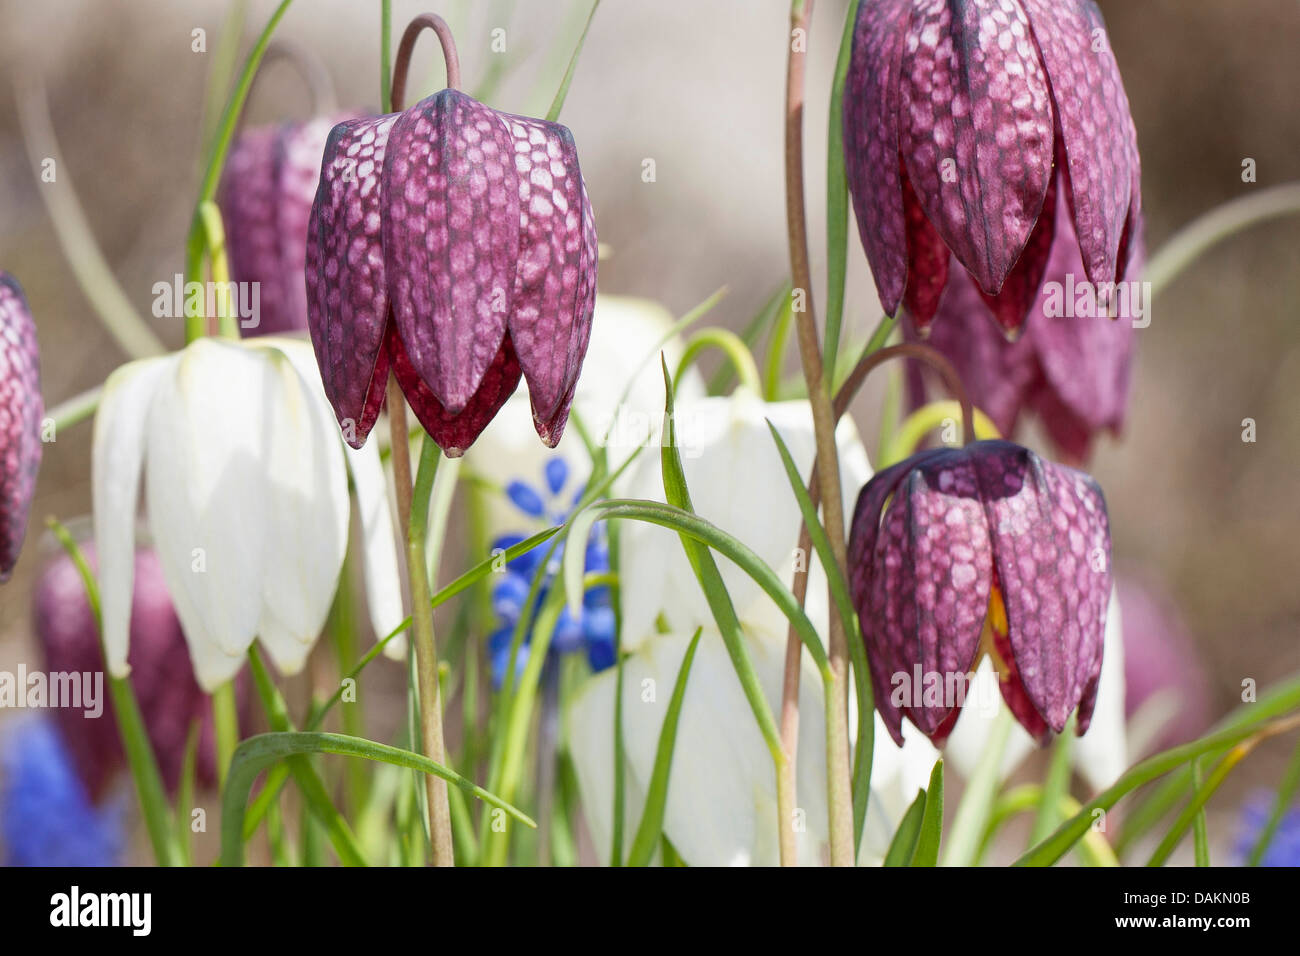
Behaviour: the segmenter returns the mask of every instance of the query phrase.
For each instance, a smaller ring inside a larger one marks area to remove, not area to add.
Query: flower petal
[[[1032,704],[1052,730],[1059,733],[1096,679],[1101,665],[1106,612],[1111,590],[1110,549],[1106,509],[1101,490],[1090,477],[1066,467],[1044,462],[1028,450],[1005,442],[979,442],[971,447],[992,540],[994,561],[1006,610],[1009,639],[1020,681]],[[1085,706],[1078,715],[1080,728],[1085,730],[1090,714]]]
[[[305,267],[309,327],[326,392],[348,443],[360,448],[377,418],[387,383],[388,353],[383,344],[390,309],[381,232],[381,173],[395,115],[347,121],[333,128],[325,145],[318,190],[309,223]]]
[[[898,97],[900,62],[911,8],[910,0],[885,0],[858,4],[849,70],[845,83],[843,105],[845,169],[861,240],[869,261],[884,311],[896,315],[908,278],[908,260],[900,178]]]
[[[92,485],[94,540],[99,563],[102,631],[108,670],[115,678],[129,675],[128,656],[135,562],[135,531],[140,475],[145,453],[147,423],[154,398],[164,377],[171,373],[177,360],[171,356],[142,360],[123,365],[109,376],[96,413],[92,447]]]
[[[399,114],[392,128],[383,175],[383,244],[394,317],[409,365],[450,415],[458,414],[470,404],[500,352],[514,298],[516,264],[520,251],[520,205],[513,136],[502,115],[456,90],[445,89]]]
[[[986,293],[997,294],[1020,256],[1039,217],[1051,174],[1054,137],[1049,85],[1024,13],[1017,0],[967,0],[959,5],[946,0],[916,0],[902,60],[900,91],[900,146],[908,176],[927,215],[949,247]]]
[[[200,338],[179,354],[159,383],[149,415],[146,454],[147,504],[157,553],[187,639],[200,685],[209,691],[235,675],[257,633],[261,613],[270,520],[266,471],[271,453],[267,443],[266,411],[273,370],[262,354],[236,344]],[[101,548],[101,559],[106,565],[110,556]]]
[[[1140,165],[1135,130],[1125,90],[1106,32],[1102,16],[1093,0],[1022,0],[1049,78],[1068,164],[1069,199],[1087,274],[1093,283],[1113,282],[1122,271],[1119,249],[1127,227],[1140,218]]]
[[[25,298],[17,281],[0,271],[0,584],[8,579],[24,538],[43,447],[41,437],[44,408],[40,388],[39,359],[35,326]]]
[[[598,254],[594,220],[579,167],[576,146],[569,130],[560,124],[503,114],[514,140],[514,164],[519,186],[520,242],[513,306],[507,323],[529,390],[535,421],[544,440],[553,447],[558,440],[579,373],[591,331]]]

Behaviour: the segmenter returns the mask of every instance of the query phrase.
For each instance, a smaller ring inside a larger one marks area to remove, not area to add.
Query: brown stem
[[[243,115],[252,99],[253,93],[271,64],[278,60],[284,60],[292,66],[306,84],[310,99],[310,116],[333,113],[337,105],[335,90],[329,72],[320,58],[308,47],[286,39],[276,38],[270,42],[251,84],[240,119],[242,125]]]
[[[791,266],[794,288],[804,292],[805,309],[795,312],[800,355],[812,411],[817,449],[816,461],[824,465],[819,471],[823,521],[835,560],[845,566],[845,543],[842,500],[835,431],[829,392],[826,384],[813,306],[805,208],[802,134],[807,38],[813,0],[793,0],[788,59],[785,134],[785,159],[787,214]],[[829,624],[830,699],[827,709],[827,775],[831,865],[851,866],[855,863],[848,730],[848,645],[839,616],[831,614]],[[788,756],[788,778],[778,781],[778,804],[784,787],[788,798],[794,784],[797,735],[798,654],[787,649],[782,709],[782,740]],[[796,31],[801,32],[803,43],[794,43]],[[789,825],[783,820],[782,833]]]
[[[391,91],[391,109],[398,112],[402,109],[411,57],[417,37],[426,28],[433,31],[441,44],[446,67],[448,89],[458,89],[461,81],[458,54],[451,31],[445,20],[434,14],[426,13],[416,17],[407,26],[401,38],[394,63]]]

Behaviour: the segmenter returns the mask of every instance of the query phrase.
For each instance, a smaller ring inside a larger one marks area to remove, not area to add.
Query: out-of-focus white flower
[[[403,619],[396,544],[376,445],[346,450],[334,425],[309,344],[300,340],[267,337],[240,343],[202,338],[175,354],[128,363],[110,376],[96,417],[93,450],[94,529],[100,567],[104,638],[110,673],[126,675],[135,545],[135,512],[143,466],[146,509],[156,552],[187,639],[198,682],[209,691],[237,673],[253,640],[259,637],[275,665],[286,674],[300,670],[327,617],[346,549],[349,517],[348,468],[356,488],[366,557],[367,596],[375,632],[385,635]]]
[[[755,722],[719,633],[705,628],[689,677],[678,727],[662,832],[690,865],[777,865],[779,856],[775,774],[771,757]],[[624,854],[629,848],[644,807],[664,717],[691,634],[671,633],[649,636],[624,662],[623,716],[625,793]],[[575,764],[585,817],[601,862],[608,861],[612,844],[615,670],[604,671],[586,683],[568,709],[567,742]],[[911,733],[905,747],[897,749],[877,717],[871,797],[859,857],[860,865],[879,865],[900,819],[929,774],[937,753],[919,732]],[[823,684],[806,654],[800,682],[799,748],[797,758],[797,852],[800,865],[822,865],[828,858]],[[779,712],[784,661],[784,638],[766,636],[750,640],[747,648],[772,711]]]
[[[616,468],[660,426],[665,402],[664,384],[659,355],[661,350],[671,370],[675,368],[684,348],[681,339],[672,333],[674,317],[661,306],[650,300],[602,294],[597,296],[591,336],[572,407],[597,443],[609,432],[608,450],[611,468]],[[472,472],[502,486],[514,478],[529,483],[541,482],[547,462],[558,456],[564,459],[574,484],[580,487],[590,473],[590,459],[574,422],[557,448],[548,449],[537,441],[528,398],[521,392],[513,395],[464,456]],[[490,495],[486,530],[489,536],[520,529],[521,516],[504,495]],[[686,371],[676,390],[680,400],[701,397],[706,389],[694,367]]]
[[[1073,766],[1095,790],[1101,790],[1115,782],[1129,765],[1125,719],[1123,630],[1118,600],[1113,589],[1107,613],[1102,667],[1098,685],[1098,695],[1089,729],[1085,735],[1072,741],[1071,753]],[[959,773],[968,778],[973,773],[985,750],[993,723],[1006,710],[997,683],[997,675],[987,657],[978,669],[967,693],[967,701],[945,748],[945,756]],[[1009,776],[1039,746],[1018,724],[1014,723],[1004,751],[1001,768],[1003,777]]]
[[[798,561],[811,561],[806,608],[819,633],[825,633],[828,606],[825,575],[815,555],[796,555],[802,517],[766,420],[770,420],[785,441],[806,485],[816,453],[811,408],[806,401],[766,402],[742,386],[730,396],[678,401],[675,405],[675,431],[694,511],[748,546],[790,585]],[[624,648],[630,651],[655,631],[660,614],[672,631],[691,633],[695,627],[713,625],[712,615],[675,532],[645,523],[625,522],[620,534],[620,577],[630,583],[622,589]],[[739,617],[744,625],[784,636],[787,621],[772,601],[746,573],[721,556],[717,562]],[[851,421],[845,418],[836,430],[846,517],[858,493],[871,475],[870,463]],[[662,421],[655,427],[654,449],[636,463],[626,494],[638,498],[664,500],[659,444]]]

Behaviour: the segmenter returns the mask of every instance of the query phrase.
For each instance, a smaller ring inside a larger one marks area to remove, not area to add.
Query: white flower
[[[1124,667],[1122,624],[1116,592],[1112,590],[1107,616],[1102,665],[1094,711],[1087,733],[1071,742],[1071,763],[1094,790],[1101,790],[1111,785],[1128,768],[1128,750],[1125,720]],[[994,720],[1000,717],[1006,708],[997,685],[997,676],[987,658],[981,664],[968,692],[968,700],[989,703],[993,706],[981,706],[967,702],[944,749],[954,769],[968,778],[973,774],[986,748]],[[1038,747],[1034,739],[1015,721],[1003,753],[1001,772],[1003,777],[1009,776]]]
[[[678,401],[675,406],[675,431],[694,511],[748,546],[790,585],[797,561],[811,561],[806,608],[819,633],[825,633],[828,606],[825,575],[816,557],[795,555],[802,517],[766,420],[770,420],[781,435],[806,485],[816,453],[811,408],[806,401],[766,402],[742,386],[732,396]],[[675,532],[645,523],[625,522],[620,534],[620,577],[631,584],[622,590],[624,650],[635,650],[640,640],[654,633],[661,614],[672,631],[691,633],[697,625],[712,626],[713,617]],[[787,620],[750,576],[722,556],[717,562],[740,620],[746,625],[785,635]],[[846,519],[859,492],[871,475],[870,465],[852,422],[845,418],[836,432]],[[662,501],[664,496],[658,441],[662,423],[656,427],[653,452],[642,455],[628,484],[627,496]]]
[[[689,677],[678,727],[662,831],[683,859],[691,865],[776,865],[779,861],[775,768],[718,632],[705,628]],[[662,724],[691,634],[671,633],[648,636],[624,662],[623,712],[625,803],[625,856],[643,812]],[[613,804],[614,704],[618,673],[608,669],[584,684],[567,712],[568,745],[576,769],[584,814],[601,863],[608,861],[612,844]],[[872,791],[858,862],[864,866],[881,863],[900,818],[927,780],[937,753],[917,731],[902,749],[896,748],[877,716]],[[796,834],[799,865],[820,865],[828,860],[823,684],[806,654],[801,676],[796,791],[802,827]],[[785,649],[784,638],[764,637],[750,640],[748,650],[773,713],[779,713]]]
[[[310,345],[298,340],[266,337],[242,342],[200,339],[175,354],[128,363],[109,376],[95,421],[93,453],[94,530],[100,566],[104,640],[109,671],[119,677],[127,673],[136,507],[143,465],[148,520],[163,572],[186,636],[198,682],[209,692],[236,674],[255,638],[260,638],[274,664],[286,674],[300,670],[323,625],[334,594],[347,543],[349,517],[348,468],[356,488],[366,557],[368,601],[375,630],[382,637],[403,618],[396,545],[376,443],[360,451],[345,450],[324,395]]]
[[[661,306],[649,300],[601,294],[596,299],[592,333],[572,405],[597,443],[609,432],[609,464],[613,470],[646,441],[661,420],[666,400],[659,355],[662,351],[670,370],[674,370],[683,350],[682,340],[672,333],[674,317]],[[537,441],[528,398],[522,391],[514,394],[467,452],[465,462],[475,474],[501,485],[514,478],[535,485],[541,484],[545,463],[559,455],[568,466],[568,494],[583,486],[590,472],[590,461],[576,423],[571,420],[559,447],[550,450]],[[501,494],[488,497],[487,532],[490,536],[520,529],[521,515]],[[685,373],[676,391],[680,400],[703,396],[704,384],[693,367]]]
[[[776,864],[779,856],[774,766],[707,605],[675,532],[630,520],[620,527],[620,547],[625,661],[623,709],[627,796],[625,832],[629,845],[642,811],[662,722],[680,664],[695,628],[705,629],[688,682],[677,736],[664,823],[664,834],[691,865]],[[694,510],[753,549],[789,585],[793,578],[801,515],[766,420],[778,429],[806,483],[816,451],[812,417],[808,402],[766,403],[743,387],[729,397],[677,401],[674,423]],[[607,860],[612,841],[613,725],[616,673],[608,670],[589,680],[568,710],[568,737],[588,822],[599,853]],[[877,716],[870,810],[864,826],[859,863],[881,863],[900,818],[927,780],[937,754],[920,733],[909,733],[905,748],[896,748]],[[797,795],[803,826],[797,837],[799,863],[812,866],[827,859],[826,753],[822,680],[805,650],[801,673]],[[761,589],[723,556],[717,562],[746,634],[748,652],[774,714],[779,714],[788,621]],[[867,456],[847,419],[837,430],[846,511],[871,474]],[[655,427],[652,452],[636,462],[627,495],[664,500],[659,447],[662,419]],[[814,557],[806,607],[819,633],[825,634],[827,608],[825,576]],[[668,633],[657,633],[660,619],[668,624]]]

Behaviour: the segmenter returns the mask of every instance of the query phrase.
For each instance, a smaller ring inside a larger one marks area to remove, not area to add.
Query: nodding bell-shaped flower
[[[1070,714],[1078,709],[1078,734],[1087,731],[1097,695],[1111,582],[1108,518],[1101,490],[1088,475],[1042,460],[1025,448],[1003,441],[980,441],[962,448],[925,451],[876,474],[860,493],[853,520],[848,557],[853,597],[867,644],[877,707],[894,740],[901,745],[904,715],[939,745],[949,736],[977,664],[987,654],[998,673],[1002,696],[1020,724],[1040,742],[1063,730]]]
[[[257,285],[257,312],[239,323],[244,337],[304,331],[308,325],[306,292],[302,276],[305,265],[309,217],[318,185],[322,154],[332,126],[348,117],[337,116],[251,128],[243,132],[233,145],[221,179],[217,200],[225,223],[231,281]]]
[[[179,352],[129,363],[109,376],[95,421],[92,467],[95,542],[99,559],[104,643],[110,673],[127,675],[134,572],[135,509],[143,469],[148,522],[164,577],[185,634],[198,683],[208,692],[237,674],[254,639],[259,639],[278,669],[290,675],[300,670],[321,630],[334,595],[347,544],[350,509],[348,472],[355,487],[364,541],[367,600],[376,635],[386,635],[403,619],[395,540],[378,449],[346,450],[334,430],[309,345],[297,339],[263,337],[239,342],[200,338]]]
[[[348,442],[360,448],[377,418],[390,368],[421,424],[451,458],[463,453],[517,388],[521,376],[527,380],[535,429],[545,444],[554,448],[562,434],[590,333],[595,295],[598,251],[595,228],[571,132],[560,124],[498,112],[453,89],[445,89],[399,113],[336,125],[327,142],[309,228],[306,272],[310,331],[329,398]]]
[[[995,325],[987,303],[972,279],[961,273],[951,279],[926,343],[943,354],[954,365],[974,404],[988,414],[1002,436],[1012,437],[1023,412],[1034,412],[1063,459],[1071,463],[1087,461],[1097,433],[1104,429],[1118,435],[1127,412],[1136,329],[1145,321],[1148,304],[1137,299],[1143,287],[1136,281],[1142,259],[1140,247],[1131,260],[1124,290],[1118,295],[1115,319],[1087,306],[1090,301],[1084,294],[1085,314],[1076,312],[1077,290],[1092,290],[1087,284],[1077,241],[1067,218],[1058,222],[1044,284],[1031,308],[1022,336],[1010,343]],[[907,369],[909,405],[914,409],[926,403],[928,369],[913,363]],[[905,340],[916,341],[920,337],[907,323],[902,327]]]
[[[0,584],[9,579],[24,538],[42,452],[41,427],[44,409],[40,388],[39,356],[34,322],[21,287],[12,276],[0,270]]]
[[[971,274],[1007,335],[1018,333],[1042,281],[1056,221],[1073,218],[1088,280],[1101,288],[1123,275],[1140,218],[1140,170],[1134,125],[1100,11],[1093,0],[860,0],[843,109],[845,164],[861,236],[884,309],[893,315],[902,302],[919,330],[929,327],[948,279],[950,253]],[[1055,168],[1064,170],[1063,189],[1057,189]]]
[[[131,683],[167,790],[174,794],[182,778],[190,727],[196,720],[201,725],[194,772],[199,785],[210,788],[218,783],[212,701],[195,682],[185,639],[165,582],[158,554],[143,546],[135,551],[130,630]],[[100,672],[104,666],[97,623],[78,569],[69,556],[60,551],[42,571],[33,596],[32,622],[48,672]],[[53,714],[92,799],[99,800],[127,760],[112,712],[112,701],[105,701],[102,714],[75,707],[60,707]],[[248,723],[251,699],[245,670],[236,686],[241,723]],[[92,571],[99,564],[92,544],[80,547]]]

